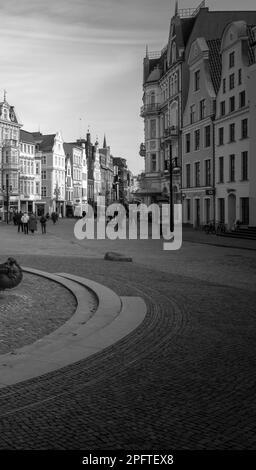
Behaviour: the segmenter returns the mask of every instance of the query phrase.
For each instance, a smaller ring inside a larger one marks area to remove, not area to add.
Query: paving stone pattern
[[[83,450],[106,449],[140,450],[179,449],[254,449],[256,444],[255,429],[255,314],[255,295],[254,291],[235,288],[145,268],[132,263],[114,263],[98,260],[24,256],[21,260],[23,264],[45,270],[67,272],[91,278],[112,288],[120,295],[138,295],[144,298],[148,307],[148,312],[144,321],[137,329],[114,345],[86,359],[52,373],[0,390],[0,449],[79,449]]]
[[[0,354],[4,354],[11,351],[15,352],[16,349],[31,343],[55,330],[68,320],[74,313],[76,306],[76,300],[69,290],[66,289],[57,283],[38,276],[23,273],[23,279],[20,285],[11,290],[0,291]]]

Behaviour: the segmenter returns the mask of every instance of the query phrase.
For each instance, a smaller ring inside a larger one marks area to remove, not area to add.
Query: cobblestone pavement
[[[4,354],[31,343],[48,334],[59,327],[71,317],[75,310],[76,306],[76,300],[68,290],[56,283],[48,280],[44,278],[23,273],[23,279],[21,284],[12,290],[0,291],[0,354]]]
[[[121,295],[138,295],[144,298],[148,307],[148,312],[144,321],[137,329],[117,343],[87,359],[42,377],[2,389],[0,393],[0,449],[80,449],[84,450],[107,449],[157,450],[162,449],[255,449],[255,342],[256,338],[255,321],[255,259],[247,254],[213,247],[214,251],[209,254],[210,265],[202,247],[200,260],[197,250],[188,245],[182,253],[169,256],[168,260],[175,260],[176,266],[163,269],[161,262],[154,263],[154,256],[149,257],[152,266],[144,266],[139,259],[137,263],[114,263],[83,255],[67,256],[19,255],[21,264],[53,272],[67,272],[91,278],[108,286]],[[211,272],[211,282],[201,273],[199,268],[205,264]],[[239,282],[243,275],[247,282]],[[144,258],[148,254],[145,247]],[[231,270],[231,275],[224,276]]]

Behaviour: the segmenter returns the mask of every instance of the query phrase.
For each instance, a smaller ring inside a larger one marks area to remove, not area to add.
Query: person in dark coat
[[[37,229],[37,222],[36,217],[34,213],[32,213],[29,218],[29,230],[30,230],[33,235],[34,233]]]
[[[23,224],[21,218],[22,220],[22,215],[24,214],[20,211],[17,215],[16,217],[18,228],[18,232],[22,231],[23,233]]]
[[[43,215],[40,217],[40,221],[42,233],[43,234],[45,233],[46,235],[46,227],[47,217],[46,219],[45,215]]]

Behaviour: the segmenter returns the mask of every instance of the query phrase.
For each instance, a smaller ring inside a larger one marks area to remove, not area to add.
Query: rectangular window
[[[191,217],[191,200],[189,199],[186,200],[187,212],[187,221],[190,221]]]
[[[245,92],[243,89],[243,91],[239,93],[239,106],[240,108],[244,107],[246,103],[245,96]]]
[[[226,92],[226,79],[224,78],[222,82],[222,89],[224,95]]]
[[[220,112],[221,116],[224,116],[225,114],[225,101],[222,101],[220,104]]]
[[[207,160],[205,160],[205,184],[206,186],[210,186],[211,184],[211,160],[209,159]]]
[[[194,91],[198,91],[200,88],[200,70],[197,70],[194,74]]]
[[[233,112],[235,109],[235,96],[233,96],[229,98],[229,112]]]
[[[206,112],[205,99],[201,100],[200,101],[200,120],[204,119],[206,114]]]
[[[186,167],[186,187],[189,188],[191,187],[191,177],[190,164],[187,164]]]
[[[156,138],[156,120],[150,120],[150,139],[152,139]]]
[[[200,162],[196,162],[195,165],[195,186],[198,187],[200,186]]]
[[[191,124],[195,122],[195,105],[191,105],[190,108],[190,122]]]
[[[46,187],[44,186],[42,186],[41,191],[41,195],[42,197],[46,197],[46,193],[47,195],[46,191]]]
[[[247,151],[243,151],[241,157],[241,166],[242,164],[241,173],[241,178],[244,182],[244,180],[248,180],[248,153]]]
[[[42,170],[41,173],[41,178],[42,180],[46,180],[46,170]]]
[[[223,145],[224,143],[224,128],[222,127],[220,127],[218,131],[219,133],[219,145]]]
[[[210,221],[210,199],[208,198],[206,199],[205,200],[205,222],[208,224]]]
[[[224,157],[222,156],[220,157],[219,158],[219,183],[223,183],[224,181]]]
[[[233,154],[229,156],[230,160],[230,164],[229,166],[230,174],[230,182],[234,182],[235,180],[235,155]]]
[[[36,163],[36,175],[39,175],[39,163]]]
[[[186,134],[186,153],[189,153],[190,151],[190,133]]]
[[[243,138],[247,138],[248,136],[248,119],[243,119],[241,122],[241,136],[242,140]]]
[[[241,67],[238,71],[238,85],[241,85],[242,83],[242,71]]]
[[[195,152],[197,150],[199,150],[200,146],[200,131],[199,129],[195,131],[194,134],[194,148]]]
[[[230,75],[229,78],[229,88],[230,90],[234,89],[235,83],[235,77],[234,73]]]
[[[211,143],[211,129],[210,125],[209,125],[205,127],[205,147],[210,147]]]
[[[41,158],[42,164],[46,164],[46,156],[42,156],[42,160]]]
[[[229,125],[229,132],[230,136],[229,134],[230,140],[229,138],[230,142],[234,142],[235,140],[235,124],[233,123]]]
[[[249,198],[245,198],[240,198],[241,204],[241,213],[242,223],[246,225],[250,224],[249,223]]]
[[[235,53],[234,51],[230,53],[229,56],[229,68],[230,68],[234,67],[235,63]]]
[[[40,195],[39,194],[40,187],[39,182],[36,182],[36,195]]]
[[[151,171],[154,172],[156,171],[156,154],[151,154]]]

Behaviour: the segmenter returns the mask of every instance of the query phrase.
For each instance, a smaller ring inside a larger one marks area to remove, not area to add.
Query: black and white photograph
[[[247,467],[256,447],[256,140],[256,0],[112,0],[0,0],[0,375],[0,464],[3,469],[11,467],[37,468],[38,463],[55,468],[120,468],[124,466],[159,465],[181,468],[209,468],[210,464]]]

